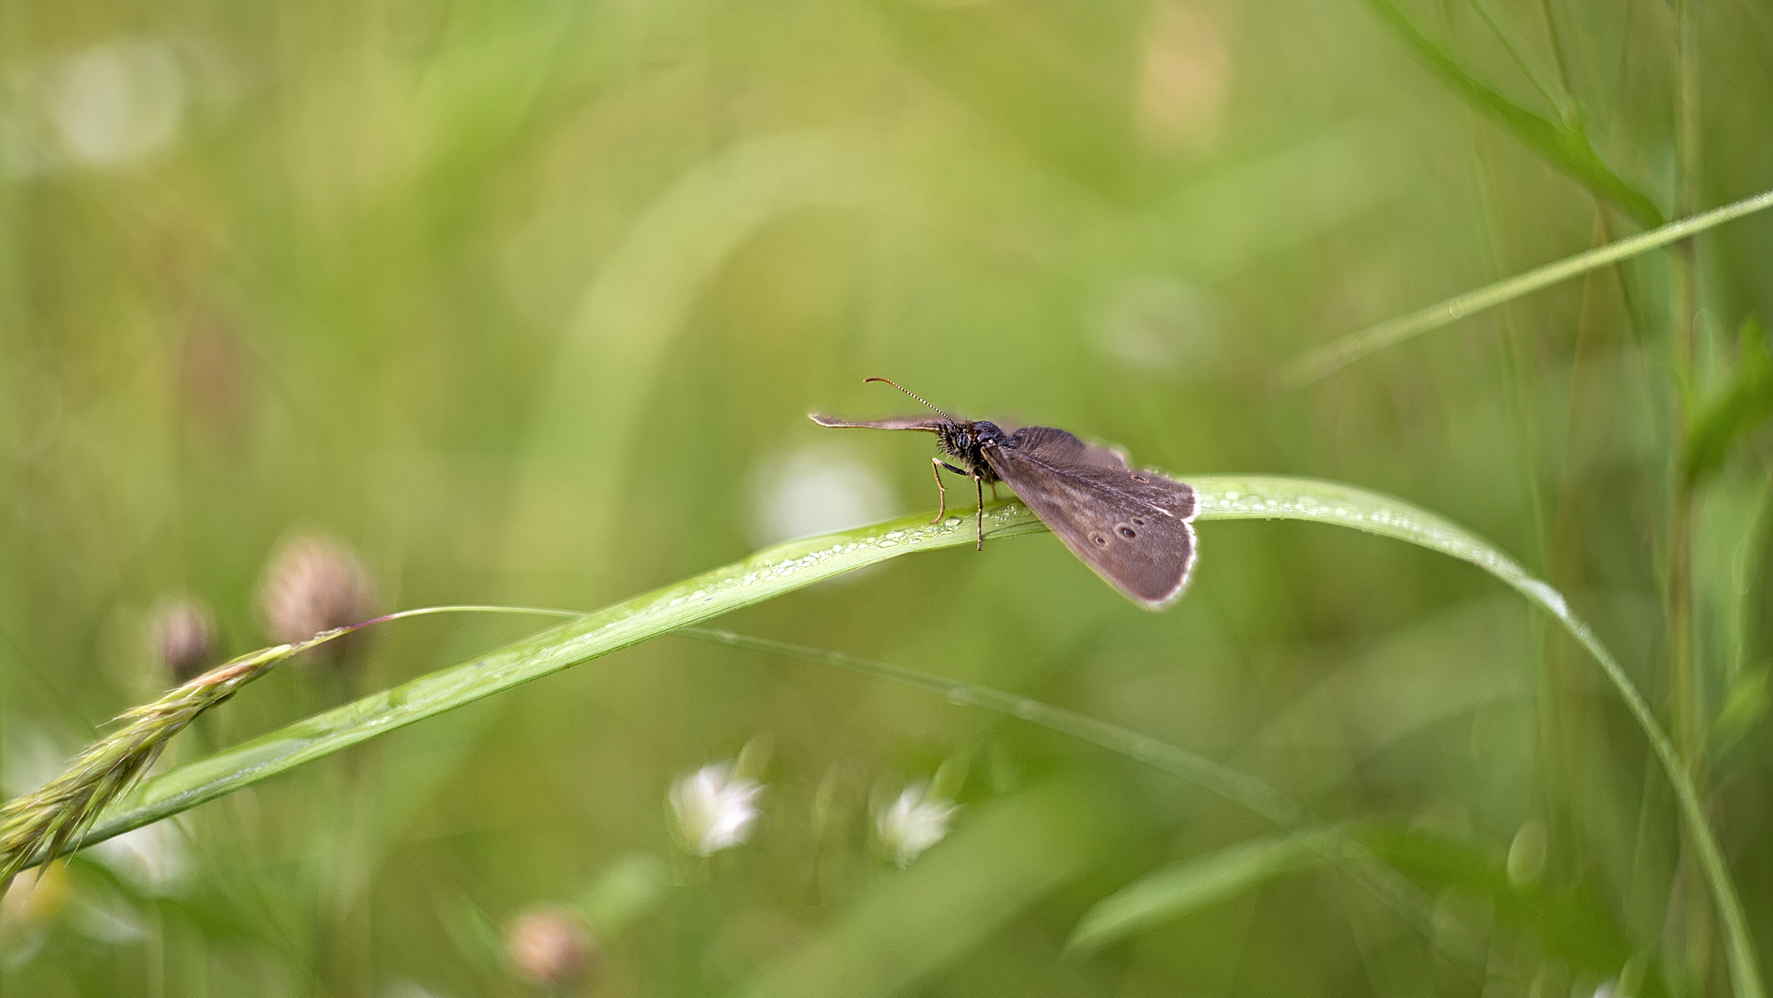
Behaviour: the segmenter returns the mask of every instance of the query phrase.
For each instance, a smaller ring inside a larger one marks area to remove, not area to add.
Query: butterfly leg
[[[997,481],[990,482],[992,490],[994,502],[999,500],[999,494],[997,488]]]
[[[977,517],[978,540],[975,551],[982,551],[983,535],[983,481],[979,476],[973,476],[978,500]]]
[[[941,478],[940,471],[944,468],[957,475],[966,475],[967,473],[943,462],[938,458],[932,458],[932,469],[939,491],[939,509],[937,515],[929,522],[934,523],[941,521],[945,514],[945,487]]]

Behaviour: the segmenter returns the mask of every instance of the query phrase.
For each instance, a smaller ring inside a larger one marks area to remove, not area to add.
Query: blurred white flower
[[[15,797],[42,787],[61,772],[77,750],[68,746],[41,728],[30,726],[28,722],[9,719],[12,725],[5,740],[3,779],[5,796]]]
[[[186,85],[178,59],[167,43],[151,40],[124,40],[93,46],[70,55],[53,67],[47,78],[46,109],[62,152],[72,161],[95,167],[123,167],[148,157],[173,141],[181,128],[186,106]]]
[[[395,978],[389,982],[380,994],[382,998],[443,998],[442,993],[430,991],[415,981],[409,978]]]
[[[121,834],[94,846],[93,853],[100,862],[147,893],[165,896],[179,893],[190,867],[183,831],[174,820],[164,820]]]
[[[753,539],[760,547],[795,538],[841,530],[876,522],[892,515],[895,503],[891,488],[879,473],[844,450],[826,444],[809,446],[764,462],[754,475]]]
[[[745,843],[759,813],[754,801],[763,788],[761,784],[735,776],[733,763],[720,763],[706,766],[675,781],[669,792],[669,800],[681,841],[687,850],[703,857]]]
[[[1207,291],[1168,275],[1148,274],[1129,278],[1110,290],[1100,305],[1092,323],[1097,346],[1104,354],[1140,371],[1197,370],[1210,367],[1218,361],[1225,324],[1220,308]]]
[[[876,815],[876,827],[879,842],[883,850],[901,867],[905,867],[922,853],[942,840],[948,832],[950,822],[959,807],[951,801],[931,795],[928,782],[918,782],[906,788],[892,804]]]

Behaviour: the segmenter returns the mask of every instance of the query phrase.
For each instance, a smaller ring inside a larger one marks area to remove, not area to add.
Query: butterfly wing
[[[809,414],[809,418],[820,426],[838,428],[870,428],[886,430],[911,430],[935,432],[947,421],[940,418],[931,418],[916,416],[890,418],[866,421],[847,421],[818,414]]]
[[[1086,443],[1064,431],[1046,427],[1026,427],[984,453],[990,466],[1078,558],[1123,594],[1148,609],[1158,609],[1177,599],[1185,586],[1194,561],[1195,537],[1190,524],[1198,506],[1193,488],[1155,473],[1130,469],[1123,458],[1112,450]]]

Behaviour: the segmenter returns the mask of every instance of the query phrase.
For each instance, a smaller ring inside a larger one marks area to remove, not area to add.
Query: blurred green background
[[[928,437],[819,431],[808,410],[865,418],[915,407],[864,376],[890,376],[954,413],[1066,426],[1170,471],[1309,474],[1395,494],[1486,535],[1565,593],[1656,704],[1692,763],[1762,953],[1773,949],[1766,671],[1773,644],[1763,404],[1773,383],[1755,325],[1773,315],[1773,220],[1755,217],[1448,327],[1300,389],[1279,384],[1286,363],[1337,336],[1643,228],[1651,219],[1548,154],[1501,100],[1586,143],[1617,180],[1669,219],[1772,187],[1773,11],[1754,1],[1410,0],[1397,22],[1382,4],[884,0],[62,4],[9,0],[0,7],[0,731],[7,795],[35,787],[117,713],[172,683],[147,635],[170,597],[207,604],[216,659],[268,644],[270,561],[293,538],[328,536],[360,558],[368,610],[479,602],[591,609],[733,560],[766,543],[933,507]],[[1335,865],[1242,883],[1210,904],[1092,953],[1063,949],[1089,907],[1153,869],[1275,832],[1262,818],[1122,756],[928,694],[769,655],[667,637],[404,730],[84,854],[7,899],[0,967],[7,994],[451,996],[531,993],[500,953],[502,926],[532,903],[575,907],[597,932],[595,969],[563,993],[937,995],[1699,994],[1725,988],[1722,937],[1646,742],[1590,661],[1512,593],[1468,566],[1394,542],[1308,524],[1204,524],[1192,591],[1162,616],[1123,601],[1046,535],[906,558],[745,611],[721,626],[983,683],[1121,724],[1263,778],[1329,822],[1362,822],[1407,889],[1401,902]],[[179,737],[176,763],[460,660],[533,628],[513,618],[439,617],[385,626],[340,659],[284,667]],[[751,841],[702,861],[679,848],[664,799],[673,778],[768,744]],[[950,839],[901,871],[870,844],[873,807],[938,771],[960,809]]]

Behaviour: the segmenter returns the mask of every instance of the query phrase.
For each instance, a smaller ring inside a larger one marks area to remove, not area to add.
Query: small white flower
[[[49,76],[48,111],[63,150],[72,161],[97,168],[126,166],[149,157],[178,138],[186,108],[186,84],[181,66],[171,46],[156,40],[130,39],[93,46],[66,57]]]
[[[759,813],[754,801],[763,788],[761,784],[734,776],[734,764],[729,762],[706,766],[675,781],[669,791],[669,800],[681,840],[686,849],[702,857],[745,843]]]
[[[889,807],[877,814],[876,823],[879,843],[902,869],[919,855],[942,840],[947,834],[951,819],[958,810],[958,805],[945,799],[931,796],[928,782],[920,782],[907,787]]]

